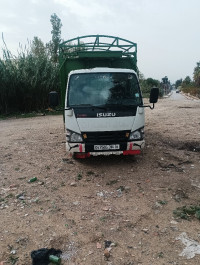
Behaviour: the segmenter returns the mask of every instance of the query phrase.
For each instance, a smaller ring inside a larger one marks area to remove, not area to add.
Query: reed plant
[[[34,53],[32,48],[30,44],[24,48],[20,46],[17,56],[12,55],[12,53],[8,50],[6,46],[2,49],[3,56],[0,60],[0,114],[8,114],[16,112],[23,112],[40,111],[46,109],[48,106],[48,95],[50,91],[55,91],[59,92],[59,69],[58,64],[52,61],[47,49],[48,48],[44,49],[44,52],[38,53]]]

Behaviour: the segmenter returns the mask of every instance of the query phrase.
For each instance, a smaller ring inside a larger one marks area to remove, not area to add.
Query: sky
[[[153,78],[161,81],[163,77],[167,76],[172,83],[181,78],[183,79],[187,76],[193,77],[193,71],[196,65],[200,60],[200,0],[0,0],[0,30],[1,34],[0,43],[0,55],[2,58],[2,49],[4,46],[2,38],[2,33],[8,49],[16,55],[20,43],[24,47],[37,35],[45,44],[51,40],[51,34],[52,26],[50,20],[51,15],[54,13],[60,18],[62,23],[61,34],[62,40],[66,40],[80,36],[96,34],[103,35],[110,35],[126,39],[137,43],[138,51],[138,68],[145,78]]]

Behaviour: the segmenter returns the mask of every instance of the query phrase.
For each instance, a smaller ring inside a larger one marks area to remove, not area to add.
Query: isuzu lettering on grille
[[[115,117],[116,115],[116,113],[97,113],[97,117]]]

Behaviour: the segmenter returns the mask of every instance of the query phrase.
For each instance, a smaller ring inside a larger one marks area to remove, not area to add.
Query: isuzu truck
[[[90,35],[69,40],[62,43],[59,48],[59,57],[61,84],[61,104],[64,110],[64,119],[66,134],[66,148],[68,152],[78,158],[84,158],[89,156],[114,154],[133,155],[140,154],[145,143],[144,136],[144,127],[145,123],[144,112],[144,107],[148,107],[153,108],[158,98],[158,88],[152,88],[150,98],[150,103],[153,103],[153,107],[144,105],[141,92],[138,78],[137,57],[137,47],[136,43],[117,37],[101,35]],[[51,94],[51,102],[55,95]]]

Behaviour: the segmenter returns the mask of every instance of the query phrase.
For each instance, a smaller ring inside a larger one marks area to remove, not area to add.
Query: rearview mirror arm
[[[56,111],[60,111],[71,110],[73,108],[70,107],[68,108],[66,108],[54,109]]]
[[[154,108],[154,104],[153,102],[153,106],[147,105],[143,105],[138,107],[144,107],[142,108],[149,107],[152,111]]]

